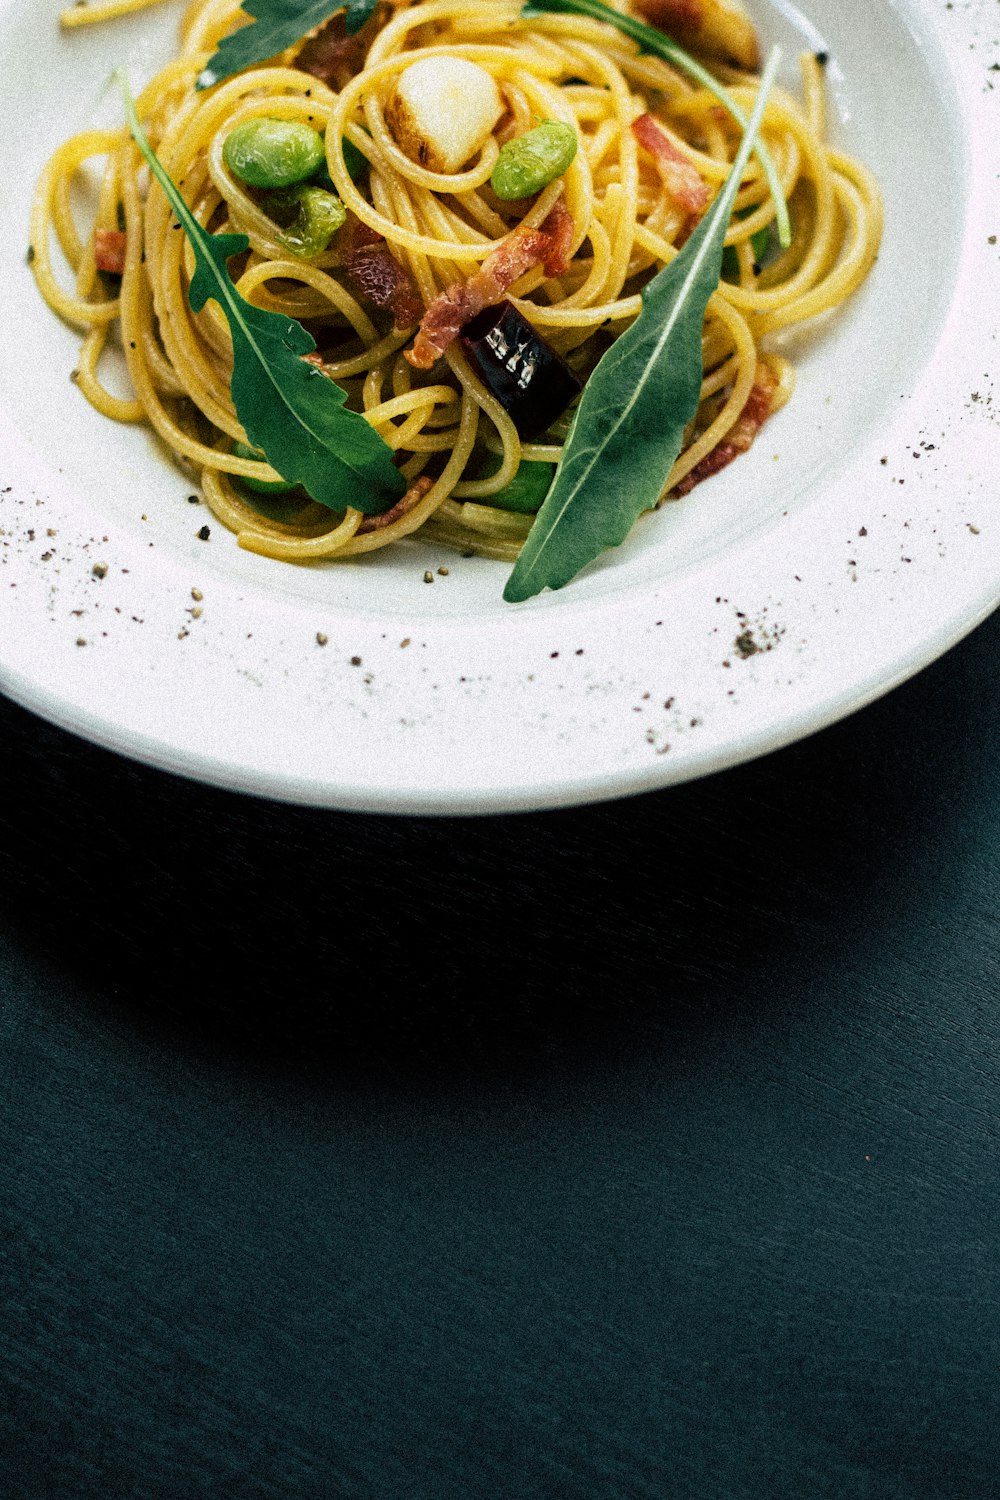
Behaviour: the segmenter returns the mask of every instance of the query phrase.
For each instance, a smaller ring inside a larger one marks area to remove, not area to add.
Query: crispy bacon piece
[[[417,369],[430,369],[447,349],[465,324],[486,308],[500,302],[513,284],[527,271],[541,261],[548,276],[563,275],[568,268],[568,257],[574,231],[574,220],[560,198],[538,229],[516,229],[484,261],[480,269],[464,282],[453,283],[434,299],[425,313],[413,346],[404,356]]]
[[[350,80],[360,72],[374,37],[381,28],[388,13],[383,7],[377,7],[369,21],[354,35],[347,35],[345,10],[341,9],[307,38],[295,61],[295,68],[317,78],[336,91],[342,90]]]
[[[710,190],[692,163],[673,143],[652,114],[645,113],[632,123],[632,131],[643,148],[653,156],[664,187],[677,204],[689,215],[701,217],[710,202]]]
[[[683,33],[689,35],[698,31],[704,20],[704,9],[702,0],[636,0],[636,8],[649,23],[669,34]]]
[[[94,244],[95,264],[98,271],[121,276],[124,272],[126,259],[127,239],[125,232],[115,229],[96,228],[94,232]]]
[[[407,269],[396,260],[383,237],[366,225],[353,214],[349,214],[348,221],[339,233],[336,242],[342,270],[355,291],[381,309],[392,311],[397,329],[411,327],[420,317],[423,307],[419,293]]]
[[[635,0],[636,9],[643,19],[688,47],[752,72],[760,67],[760,48],[754,27],[740,0]]]
[[[727,434],[675,487],[675,494],[686,495],[701,481],[717,473],[750,447],[771,412],[775,393],[779,384],[777,375],[765,361],[760,359],[748,398],[736,422]]]
[[[754,26],[741,0],[636,0],[636,7],[643,19],[684,45],[754,74],[760,67],[760,45]]]
[[[548,276],[557,277],[564,275],[570,268],[570,251],[576,223],[561,197],[556,202],[541,226],[541,232],[549,236],[550,244],[544,258],[544,268]]]
[[[379,515],[366,516],[359,526],[356,535],[368,533],[388,527],[410,511],[421,501],[432,487],[434,481],[430,476],[422,475],[406,491],[400,500],[389,510]]]

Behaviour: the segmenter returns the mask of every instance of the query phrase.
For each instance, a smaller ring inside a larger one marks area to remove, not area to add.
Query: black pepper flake
[[[29,244],[29,245],[26,255],[26,263],[31,266],[36,256],[35,246]]]
[[[821,67],[827,66],[829,59],[829,53],[823,49],[814,54],[817,64]]]
[[[203,541],[207,541],[210,536],[210,529],[208,525],[203,525],[196,534],[198,538]]]
[[[200,503],[200,497],[196,494],[189,494],[187,497],[187,503],[196,505]]]
[[[358,667],[362,665],[362,657],[355,655],[350,658],[350,664],[354,667]]]

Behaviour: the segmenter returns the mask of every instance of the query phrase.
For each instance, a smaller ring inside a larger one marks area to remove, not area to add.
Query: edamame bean
[[[501,149],[490,180],[495,195],[502,200],[513,200],[534,195],[567,170],[577,153],[578,139],[573,127],[561,122],[546,120],[526,133],[507,142]]]
[[[298,258],[310,259],[322,253],[335,233],[341,228],[346,220],[346,210],[338,197],[322,188],[310,185],[301,184],[284,191],[271,193],[266,205],[268,211],[282,227],[278,237],[283,246]]]
[[[238,476],[239,482],[249,490],[262,495],[280,495],[289,493],[297,488],[296,484],[283,480],[269,481],[242,475]],[[233,447],[234,456],[266,462],[266,457],[262,451],[238,441]]]
[[[324,143],[319,133],[307,124],[286,120],[260,117],[246,121],[227,134],[223,149],[224,162],[233,175],[248,185],[257,188],[279,188],[291,186],[309,178],[325,161]]]

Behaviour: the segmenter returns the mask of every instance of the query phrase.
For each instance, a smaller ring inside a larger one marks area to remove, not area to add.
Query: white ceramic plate
[[[95,116],[111,68],[124,59],[138,84],[170,53],[180,8],[175,2],[126,22],[63,36],[55,23],[61,0],[0,0],[1,118],[6,151],[0,309],[0,689],[43,716],[121,753],[210,783],[291,801],[383,812],[482,812],[563,805],[654,789],[748,759],[822,727],[881,694],[953,645],[1000,601],[1000,405],[992,404],[1000,280],[1000,73],[993,0],[808,0],[808,20],[787,0],[755,0],[752,10],[766,41],[782,41],[790,75],[800,48],[825,49],[838,135],[879,174],[888,210],[884,250],[869,281],[843,314],[798,343],[799,389],[746,456],[681,503],[640,522],[628,542],[561,591],[513,608],[500,600],[507,566],[413,543],[358,562],[297,569],[241,552],[142,429],[117,427],[93,412],[70,381],[79,341],[41,304],[25,261],[28,205],[36,173],[57,141]],[[192,588],[204,595],[200,618],[192,617]]]

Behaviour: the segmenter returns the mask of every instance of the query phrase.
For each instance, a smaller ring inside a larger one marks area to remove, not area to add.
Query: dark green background
[[[891,697],[796,747],[700,783],[610,805],[493,820],[387,820],[251,802],[120,761],[0,702],[0,1098],[0,1494],[7,1500],[625,1500],[985,1500],[1000,1495],[1000,941],[997,912],[1000,859],[1000,615]]]

